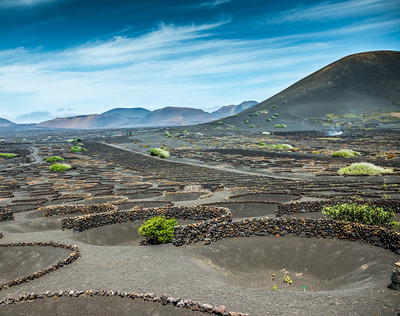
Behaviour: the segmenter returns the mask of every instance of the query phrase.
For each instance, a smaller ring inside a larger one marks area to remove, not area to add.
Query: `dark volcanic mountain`
[[[7,127],[9,126],[14,125],[16,124],[6,119],[2,118],[0,118],[0,127]]]
[[[347,56],[325,67],[297,82],[281,92],[251,108],[235,116],[223,119],[224,123],[231,124],[242,127],[248,127],[271,130],[277,130],[273,126],[277,124],[284,124],[288,126],[281,130],[322,129],[330,127],[353,127],[367,124],[374,126],[389,123],[395,124],[400,122],[399,118],[400,106],[400,51],[374,51]]]
[[[100,114],[95,114],[76,116],[72,117],[58,118],[43,122],[38,125],[42,127],[58,128],[94,129],[99,128],[141,127],[166,126],[178,126],[204,123],[208,122],[237,113],[258,103],[254,101],[245,101],[238,105],[232,105],[221,108],[213,113],[209,113],[202,110],[186,107],[167,107],[152,111],[142,108],[116,108]]]

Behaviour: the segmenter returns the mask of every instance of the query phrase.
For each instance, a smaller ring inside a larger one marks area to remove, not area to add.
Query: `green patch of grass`
[[[146,238],[147,241],[151,244],[161,244],[171,242],[173,238],[174,234],[175,227],[177,223],[176,219],[167,219],[163,216],[157,216],[148,220],[138,228],[138,233]]]
[[[315,139],[319,140],[330,140],[335,141],[340,140],[343,138],[335,137],[322,137],[318,138]]]
[[[294,148],[294,147],[288,144],[267,144],[266,146],[272,149],[279,150],[290,150]]]
[[[169,158],[170,154],[169,152],[163,149],[159,148],[153,148],[149,150],[151,156],[156,156],[162,158]]]
[[[49,157],[45,160],[48,162],[57,162],[64,161],[64,158],[63,158],[59,156],[52,156],[50,157]]]
[[[70,149],[70,151],[75,153],[78,152],[82,152],[86,151],[86,149],[80,146],[72,146]]]
[[[389,168],[385,168],[378,166],[375,165],[371,163],[362,162],[360,163],[354,163],[349,166],[345,167],[339,169],[339,174],[342,175],[376,175],[393,173],[393,169]]]
[[[338,220],[348,221],[360,223],[369,225],[373,225],[382,226],[388,228],[392,228],[399,225],[399,222],[395,221],[395,213],[392,211],[385,211],[383,208],[366,204],[349,203],[349,204],[344,203],[332,206],[328,206],[324,207],[322,213],[333,219]]]
[[[275,128],[285,128],[288,126],[285,124],[276,124],[272,126]]]
[[[71,169],[73,167],[67,164],[55,163],[49,166],[49,170],[51,171],[58,172],[64,172]]]
[[[359,154],[361,153],[348,149],[343,149],[336,151],[332,153],[332,157],[339,157],[348,158],[361,155]]]
[[[16,154],[12,153],[0,153],[0,158],[13,158],[17,156]]]
[[[247,127],[251,128],[255,128],[255,125],[251,124]]]

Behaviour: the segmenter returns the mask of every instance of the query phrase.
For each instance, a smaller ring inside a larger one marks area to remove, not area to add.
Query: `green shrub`
[[[272,107],[272,109],[276,109],[280,107],[277,105],[272,105],[271,109]]]
[[[272,121],[272,118],[266,118],[266,121]]]
[[[70,149],[71,152],[82,152],[86,151],[86,149],[80,146],[72,146]]]
[[[245,124],[249,124],[251,122],[249,120],[245,120],[243,121]]]
[[[285,128],[288,126],[285,124],[276,124],[272,126],[275,128]]]
[[[81,143],[82,141],[82,139],[78,138],[71,138],[73,139],[68,139],[67,142],[72,143]]]
[[[342,175],[378,175],[382,174],[393,173],[393,169],[380,167],[375,165],[371,163],[362,162],[360,163],[354,163],[349,166],[340,168],[339,170],[339,174]]]
[[[63,158],[59,156],[52,156],[50,157],[49,157],[45,160],[48,162],[55,162],[64,161],[64,158]]]
[[[152,156],[156,156],[162,158],[169,158],[170,155],[169,152],[163,149],[159,148],[153,148],[149,150],[149,151],[151,155]]]
[[[279,150],[289,150],[294,148],[294,147],[288,144],[267,144],[266,146],[272,149]]]
[[[171,242],[173,238],[174,234],[175,227],[177,223],[176,219],[167,219],[163,216],[157,216],[148,220],[144,223],[138,228],[138,233],[146,238],[147,242],[151,244],[161,244]]]
[[[341,149],[343,150],[339,150],[332,153],[332,157],[341,157],[348,158],[360,155],[360,153],[352,150],[346,149]]]
[[[17,156],[16,154],[12,153],[0,153],[0,158],[13,158]]]
[[[395,214],[393,211],[385,211],[382,207],[371,206],[367,204],[359,204],[353,203],[347,204],[345,203],[332,206],[328,206],[324,207],[322,213],[333,219],[347,221],[356,222],[364,224],[371,225],[383,226],[387,228],[392,228],[400,224],[394,220]]]
[[[55,163],[56,164],[51,164],[49,167],[50,170],[56,172],[63,172],[71,169],[73,167],[67,164]]]

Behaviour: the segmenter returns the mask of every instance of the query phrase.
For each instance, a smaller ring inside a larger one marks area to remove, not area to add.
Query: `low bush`
[[[388,228],[392,228],[400,224],[394,220],[395,214],[393,211],[385,211],[383,208],[369,205],[367,204],[361,204],[353,203],[347,204],[345,203],[332,206],[328,206],[324,207],[322,213],[333,219],[347,221],[356,222],[369,225],[373,225],[382,226]]]
[[[348,158],[360,155],[360,153],[349,149],[342,149],[337,151],[336,151],[332,153],[332,157],[339,157]]]
[[[159,148],[153,148],[149,150],[149,151],[151,155],[152,156],[156,156],[162,158],[169,158],[170,155],[169,152],[163,149]]]
[[[275,128],[285,128],[288,126],[285,124],[276,124],[272,126]]]
[[[63,158],[59,156],[52,156],[50,157],[49,157],[45,160],[48,162],[57,162],[64,161],[64,158]]]
[[[86,151],[86,149],[80,146],[72,146],[70,149],[71,152],[82,152]]]
[[[56,164],[51,164],[49,167],[50,170],[56,172],[63,172],[71,169],[73,167],[67,164],[55,163]]]
[[[161,244],[171,242],[173,238],[174,234],[175,227],[177,223],[176,219],[167,219],[163,216],[157,216],[148,220],[144,223],[138,228],[138,233],[146,238],[146,241],[151,244]]]
[[[12,153],[0,153],[0,158],[13,158],[17,156],[16,154]]]
[[[67,142],[72,143],[80,143],[83,141],[79,138],[71,138],[73,139],[68,139]]]
[[[266,146],[272,149],[279,150],[290,150],[294,148],[294,147],[288,144],[267,144]]]
[[[360,163],[354,163],[349,166],[340,168],[339,170],[339,174],[342,175],[377,175],[384,174],[393,173],[393,169],[389,168],[385,168],[378,166],[375,165],[371,163],[362,162]]]

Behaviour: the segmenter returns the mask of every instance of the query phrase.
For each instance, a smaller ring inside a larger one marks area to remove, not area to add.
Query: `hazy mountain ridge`
[[[2,118],[0,118],[0,127],[5,127],[13,125],[15,125],[15,123],[6,119]]]
[[[256,105],[258,102],[254,101],[245,101],[238,105],[232,105],[224,106],[219,109],[215,111],[211,113],[219,118],[220,118],[237,114],[251,107]]]
[[[177,126],[199,124],[209,122],[226,116],[235,114],[256,104],[256,101],[245,101],[238,105],[231,105],[222,107],[218,110],[210,113],[203,110],[187,107],[166,107],[152,111],[142,108],[115,108],[100,114],[92,114],[61,118],[57,118],[39,123],[38,126],[42,127],[57,128],[91,129],[102,128],[137,127],[162,126]]]

